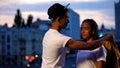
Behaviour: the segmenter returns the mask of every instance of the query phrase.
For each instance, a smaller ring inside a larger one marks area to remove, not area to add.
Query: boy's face
[[[59,22],[60,22],[60,26],[63,28],[65,28],[69,22],[68,17],[69,19],[68,12],[66,12],[64,16],[61,18]]]

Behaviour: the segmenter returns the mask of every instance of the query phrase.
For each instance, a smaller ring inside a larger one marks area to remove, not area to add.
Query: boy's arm
[[[113,39],[113,35],[109,34],[110,35],[107,35],[97,40],[87,43],[82,41],[78,41],[71,39],[67,42],[66,46],[72,48],[72,49],[83,50],[91,50],[96,48],[102,45],[105,40],[109,40],[108,41]]]

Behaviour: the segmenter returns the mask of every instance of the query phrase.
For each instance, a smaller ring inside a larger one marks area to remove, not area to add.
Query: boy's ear
[[[57,17],[56,19],[60,25],[60,17]]]
[[[91,33],[94,34],[94,31]]]
[[[58,17],[58,21],[59,23],[61,18],[59,17]]]
[[[59,17],[57,17],[56,20],[57,21],[59,22]]]

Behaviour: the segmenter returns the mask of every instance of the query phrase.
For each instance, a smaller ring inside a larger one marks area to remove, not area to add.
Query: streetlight
[[[30,67],[30,64],[28,62],[27,67]]]

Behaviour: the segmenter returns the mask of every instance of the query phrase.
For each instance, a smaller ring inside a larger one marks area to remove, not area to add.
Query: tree
[[[19,9],[17,9],[17,13],[15,14],[14,23],[15,23],[14,26],[17,27],[21,27],[22,22],[22,18],[21,13]]]
[[[30,15],[28,17],[26,26],[29,27],[31,27],[32,22],[33,18],[33,17],[34,16]]]
[[[25,23],[24,18],[21,23],[21,27],[25,27]]]

